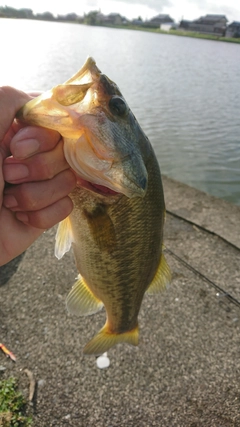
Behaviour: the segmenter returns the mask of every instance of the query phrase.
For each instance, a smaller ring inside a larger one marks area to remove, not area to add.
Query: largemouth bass
[[[80,71],[66,82],[30,101],[19,111],[18,118],[29,124],[33,124],[57,130],[63,136],[65,157],[77,176],[77,187],[70,195],[74,204],[74,208],[70,216],[60,223],[56,237],[55,255],[60,259],[72,245],[79,276],[67,298],[67,309],[75,315],[86,315],[95,313],[104,306],[106,310],[106,323],[96,336],[84,347],[84,354],[101,354],[116,344],[124,341],[136,346],[139,340],[138,323],[138,315],[145,292],[154,293],[164,288],[170,279],[170,271],[163,253],[163,231],[165,211],[164,197],[159,166],[150,142],[139,125],[116,84],[100,72],[93,59],[89,57]]]

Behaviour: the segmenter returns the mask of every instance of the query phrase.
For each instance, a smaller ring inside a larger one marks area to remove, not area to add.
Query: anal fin
[[[103,306],[103,302],[95,297],[82,277],[79,275],[77,282],[73,286],[67,298],[66,302],[68,311],[72,314],[79,316],[84,316],[93,314],[101,310]]]
[[[164,290],[171,279],[171,272],[164,255],[162,252],[159,265],[154,277],[146,292],[149,294],[154,294],[163,290]]]

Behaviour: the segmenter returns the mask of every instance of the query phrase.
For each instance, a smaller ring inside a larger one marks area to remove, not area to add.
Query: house
[[[224,36],[226,31],[227,23],[227,18],[223,15],[217,15],[209,14],[207,15],[199,18],[193,21],[187,21],[181,20],[179,28],[182,29],[194,32],[198,32],[204,34],[208,34],[220,36]]]
[[[160,24],[160,29],[164,31],[169,31],[173,28],[175,28],[175,24],[171,22],[169,23],[164,23]]]
[[[133,19],[131,22],[132,25],[137,25],[135,26],[139,25],[137,26],[143,26],[143,22],[142,19]]]
[[[148,26],[155,27],[155,28],[159,28],[163,29],[162,26],[164,24],[173,25],[174,21],[169,15],[165,14],[160,14],[147,21]]]
[[[110,14],[104,17],[104,22],[105,24],[116,25],[121,25],[123,23],[124,19],[119,13],[110,13]]]
[[[234,21],[229,25],[228,25],[225,36],[227,37],[238,38],[240,37],[240,22]]]
[[[33,17],[33,11],[30,9],[26,8],[22,8],[18,10],[18,16],[19,18],[28,19],[33,19],[34,15]]]

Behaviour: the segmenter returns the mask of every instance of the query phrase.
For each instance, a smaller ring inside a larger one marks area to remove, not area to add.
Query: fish
[[[55,254],[59,260],[72,247],[79,275],[66,300],[67,309],[72,314],[79,316],[93,315],[104,307],[106,312],[106,322],[100,331],[84,346],[83,354],[101,355],[120,342],[137,346],[139,342],[138,316],[145,293],[154,294],[164,289],[171,279],[171,273],[163,252],[163,232],[165,216],[165,206],[163,189],[159,165],[151,143],[140,126],[117,85],[99,70],[93,58],[88,57],[84,65],[72,78],[26,103],[17,114],[18,119],[31,125],[37,125],[56,130],[62,135],[64,143],[64,156],[78,179],[76,187],[70,195],[74,206],[72,213],[59,224],[56,236]]]

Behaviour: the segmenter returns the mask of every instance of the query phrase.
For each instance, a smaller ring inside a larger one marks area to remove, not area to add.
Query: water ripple
[[[121,30],[37,21],[9,20],[0,19],[0,39],[5,41],[1,45],[1,56],[9,59],[0,68],[0,85],[7,84],[26,90],[46,89],[65,80],[80,68],[88,55],[93,56],[102,70],[114,81],[116,81],[141,125],[153,144],[163,172],[167,175],[215,195],[240,204],[240,127],[239,116],[240,106],[239,85],[240,73],[239,46],[233,44],[126,30]],[[27,40],[27,49],[16,49],[16,34],[21,34],[21,40]]]

